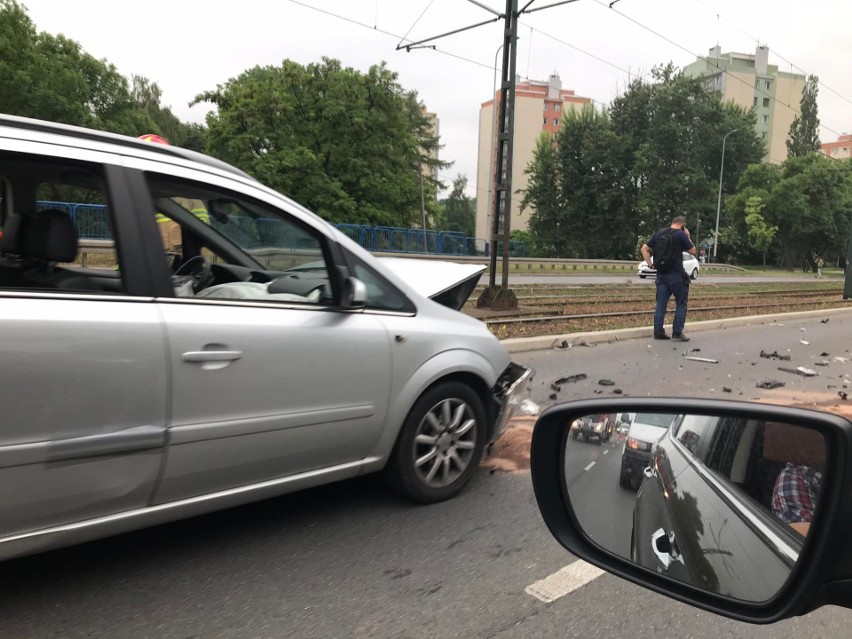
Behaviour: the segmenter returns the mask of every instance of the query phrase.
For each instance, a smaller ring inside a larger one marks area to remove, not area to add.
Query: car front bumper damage
[[[492,389],[492,394],[497,406],[496,418],[491,435],[490,441],[495,441],[505,430],[510,419],[517,414],[526,394],[533,375],[533,370],[522,365],[512,362],[504,371]]]

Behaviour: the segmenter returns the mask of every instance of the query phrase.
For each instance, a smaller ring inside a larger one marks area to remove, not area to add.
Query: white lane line
[[[594,461],[585,467],[584,471],[588,471],[590,469],[594,466],[596,462]]]
[[[604,574],[604,571],[579,559],[545,578],[535,582],[526,588],[525,592],[545,603],[551,603],[565,596],[578,589]]]

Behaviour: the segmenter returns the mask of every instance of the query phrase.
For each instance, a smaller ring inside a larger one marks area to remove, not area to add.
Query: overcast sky
[[[96,57],[108,59],[123,75],[141,74],[161,85],[165,101],[182,120],[203,122],[207,106],[187,106],[196,94],[211,89],[255,65],[278,65],[285,57],[306,65],[327,56],[362,71],[383,60],[396,72],[403,87],[417,91],[425,106],[439,116],[443,159],[455,163],[441,176],[449,183],[458,172],[469,177],[469,195],[475,195],[478,107],[492,95],[495,54],[503,39],[500,22],[437,40],[437,50],[396,51],[400,38],[416,41],[493,18],[493,14],[466,0],[241,0],[237,2],[181,0],[134,2],[107,0],[22,0],[39,30],[67,35]],[[622,91],[630,74],[645,74],[653,65],[671,61],[682,68],[718,42],[724,51],[753,52],[758,40],[770,48],[770,62],[785,70],[818,74],[823,84],[819,96],[822,141],[833,141],[840,132],[852,131],[852,40],[849,36],[852,3],[847,0],[620,0],[611,10],[603,0],[581,0],[522,16],[517,67],[520,76],[540,80],[558,71],[564,87],[605,104]],[[500,12],[505,6],[504,0],[477,0]],[[536,0],[530,8],[551,4],[556,0]]]

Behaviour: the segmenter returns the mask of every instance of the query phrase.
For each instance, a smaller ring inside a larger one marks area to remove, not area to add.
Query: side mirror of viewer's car
[[[809,410],[732,401],[624,398],[578,401],[549,408],[536,422],[531,445],[531,470],[536,498],[544,520],[555,538],[577,557],[649,589],[718,614],[753,623],[767,623],[806,613],[826,603],[852,607],[852,424],[843,417]],[[628,431],[598,427],[607,415],[626,415]]]

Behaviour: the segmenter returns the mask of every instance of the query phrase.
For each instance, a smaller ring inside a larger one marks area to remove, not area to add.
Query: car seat
[[[31,266],[23,275],[23,286],[30,287],[72,290],[99,290],[87,276],[57,266],[58,263],[75,261],[78,250],[78,238],[71,219],[67,213],[59,209],[46,209],[36,213],[27,223],[26,229],[24,257],[31,261]]]

